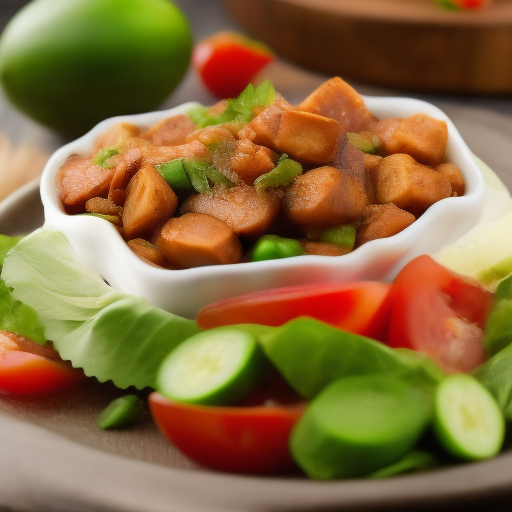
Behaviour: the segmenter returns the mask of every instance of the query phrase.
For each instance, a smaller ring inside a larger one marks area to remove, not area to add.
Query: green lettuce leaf
[[[112,380],[117,387],[124,388],[134,386],[139,389],[153,386],[156,372],[163,358],[182,341],[200,331],[196,323],[156,308],[144,299],[115,290],[108,286],[100,276],[81,261],[63,234],[54,231],[38,230],[14,247],[5,260],[2,276],[14,297],[35,310],[45,330],[46,335],[63,359],[69,360],[76,367],[83,368],[86,375],[95,377],[101,382]]]
[[[485,386],[486,386],[497,401],[502,410],[507,421],[512,422],[512,344],[509,344],[498,352],[485,363],[476,369],[472,374]]]
[[[28,306],[13,298],[11,291],[1,279],[0,282],[0,330],[11,332],[27,337],[42,345],[46,344],[46,338],[44,332],[44,328],[39,321],[36,312]],[[4,235],[0,235],[0,273],[2,270],[3,263],[8,252],[24,237],[11,237]]]
[[[349,376],[369,374],[390,374],[428,391],[445,377],[443,371],[427,357],[415,351],[404,349],[393,349],[382,343],[362,336],[339,330],[320,321],[308,318],[298,318],[278,327],[268,327],[252,325],[237,326],[251,332],[259,340],[264,352],[280,373],[301,396],[310,399],[314,397],[328,385],[338,379]]]
[[[265,107],[271,104],[275,100],[276,94],[274,89],[270,81],[267,80],[255,88],[250,83],[237,99],[229,99],[226,109],[220,115],[211,115],[210,109],[204,106],[200,106],[186,113],[198,129],[213,125],[217,125],[235,121],[245,124],[252,120],[253,116],[253,109],[257,107]]]

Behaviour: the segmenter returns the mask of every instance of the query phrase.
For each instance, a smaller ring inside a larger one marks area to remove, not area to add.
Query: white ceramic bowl
[[[82,259],[99,273],[114,288],[143,297],[155,305],[179,315],[192,318],[203,305],[244,293],[273,287],[316,282],[381,279],[390,280],[404,264],[417,255],[434,252],[459,238],[478,222],[483,203],[484,185],[483,179],[472,158],[471,153],[453,124],[442,111],[428,103],[407,98],[365,97],[369,111],[381,119],[392,117],[403,118],[419,113],[425,113],[447,122],[449,135],[446,159],[461,168],[466,184],[465,196],[444,199],[434,204],[413,224],[395,236],[369,242],[347,255],[335,257],[307,256],[276,260],[219,266],[211,266],[173,271],[157,268],[147,264],[131,251],[113,226],[104,220],[90,216],[72,216],[65,213],[56,192],[55,179],[57,171],[71,153],[86,154],[91,152],[94,139],[113,125],[121,121],[132,123],[142,127],[149,127],[165,117],[186,112],[198,104],[188,103],[167,111],[120,117],[105,120],[79,139],[64,146],[52,155],[44,171],[41,182],[41,194],[45,215],[45,228],[63,232]]]

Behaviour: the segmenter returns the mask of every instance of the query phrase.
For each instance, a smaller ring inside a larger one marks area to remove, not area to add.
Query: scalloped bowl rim
[[[447,122],[449,137],[446,158],[460,167],[466,183],[465,196],[446,198],[434,204],[410,226],[396,235],[368,242],[347,255],[332,257],[310,255],[276,260],[200,267],[173,271],[159,268],[146,263],[131,251],[114,226],[104,220],[90,216],[73,216],[66,214],[57,195],[55,180],[57,171],[71,154],[90,154],[95,138],[118,122],[132,123],[140,127],[148,127],[169,116],[186,112],[200,104],[190,102],[168,110],[141,114],[114,117],[101,122],[86,134],[62,147],[51,156],[42,174],[40,190],[45,214],[44,229],[54,229],[64,233],[81,258],[115,288],[144,297],[157,306],[177,314],[193,318],[200,307],[212,302],[244,293],[273,287],[316,282],[378,279],[391,280],[405,263],[420,254],[435,252],[445,245],[454,242],[478,222],[484,199],[484,180],[473,159],[472,154],[451,120],[437,107],[421,100],[395,97],[363,97],[371,113],[382,119],[390,117],[403,118],[419,113],[424,113]]]

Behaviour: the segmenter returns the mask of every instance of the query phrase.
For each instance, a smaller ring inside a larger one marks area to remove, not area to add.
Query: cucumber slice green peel
[[[505,435],[505,422],[504,417],[496,401],[490,392],[472,376],[464,374],[456,374],[446,378],[438,385],[435,394],[434,417],[434,430],[439,441],[450,454],[465,460],[478,460],[490,458],[498,454],[503,444]]]
[[[406,455],[417,442],[430,422],[432,408],[431,395],[395,377],[380,375],[364,375],[343,378],[332,383],[316,397],[293,429],[290,440],[290,450],[297,464],[312,478],[324,479],[365,476],[399,460]]]
[[[168,355],[163,362],[158,372],[156,382],[156,390],[171,400],[188,403],[208,405],[230,405],[235,403],[251,389],[263,372],[265,359],[256,339],[252,334],[231,328],[219,328],[197,334],[185,341]]]

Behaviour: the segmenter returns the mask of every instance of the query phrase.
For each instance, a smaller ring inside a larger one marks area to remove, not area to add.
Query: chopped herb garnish
[[[248,85],[236,99],[229,99],[226,109],[220,115],[211,115],[209,107],[200,106],[186,113],[198,129],[213,125],[217,125],[235,121],[245,125],[254,118],[253,110],[257,107],[265,107],[271,104],[275,99],[275,91],[270,81],[267,80],[255,88],[252,84]]]

